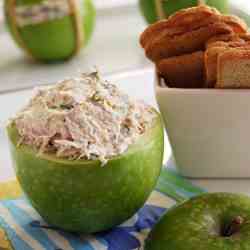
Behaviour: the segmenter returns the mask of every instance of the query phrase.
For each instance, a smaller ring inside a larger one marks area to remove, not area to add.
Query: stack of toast
[[[187,88],[250,88],[250,37],[246,23],[238,17],[230,15],[223,15],[215,9],[204,5],[196,7],[180,10],[166,20],[162,20],[148,27],[143,33],[140,38],[140,42],[145,51],[147,57],[155,63],[158,74],[165,79],[165,82],[168,87]]]

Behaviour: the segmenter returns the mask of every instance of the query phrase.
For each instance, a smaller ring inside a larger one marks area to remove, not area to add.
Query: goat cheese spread
[[[33,147],[40,153],[54,153],[59,157],[70,159],[100,160],[103,165],[111,158],[121,154],[127,150],[130,144],[132,144],[151,126],[156,114],[152,108],[143,102],[134,100],[120,90],[114,85],[101,79],[96,71],[89,74],[82,74],[80,78],[64,80],[52,86],[37,89],[27,106],[16,115],[12,120],[20,136],[20,144],[25,144]]]
[[[70,14],[71,11],[70,8],[68,0],[47,0],[37,4],[17,6],[15,10],[16,14],[16,21],[19,27],[22,27],[28,25],[32,25],[42,23],[46,21],[48,21],[62,18]]]

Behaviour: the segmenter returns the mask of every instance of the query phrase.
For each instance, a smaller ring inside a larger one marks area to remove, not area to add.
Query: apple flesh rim
[[[130,145],[127,151],[121,155],[110,159],[106,165],[101,167],[101,161],[74,160],[64,160],[51,155],[37,155],[37,152],[25,145],[18,146],[19,135],[14,125],[10,124],[7,128],[11,152],[17,177],[25,193],[33,206],[45,220],[51,225],[65,230],[74,232],[91,233],[106,230],[118,225],[133,216],[136,211],[143,206],[155,186],[161,170],[163,157],[164,145],[164,138],[162,122],[159,113],[154,120],[151,127],[142,135],[137,140],[134,144]]]
[[[238,249],[242,250],[249,249],[250,233],[250,198],[247,196],[239,194],[221,193],[212,193],[208,194],[204,194],[189,200],[169,210],[154,228],[146,241],[146,245],[145,250],[192,250],[196,249],[203,250],[234,250]]]
[[[197,6],[198,0],[169,0],[167,1],[163,1],[163,7],[167,17],[179,10],[182,9],[190,7]],[[149,24],[156,22],[158,18],[157,17],[155,4],[155,0],[140,0],[139,2],[140,8],[146,20]],[[228,13],[229,7],[229,5],[228,0],[206,0],[203,2],[210,6],[215,7],[220,11],[223,13]]]
[[[24,27],[18,28],[20,36],[28,50],[35,59],[46,62],[51,62],[56,61],[65,60],[70,58],[74,52],[76,48],[76,31],[74,25],[73,17],[70,15],[59,19],[53,20],[38,24],[32,25],[28,25]],[[95,21],[95,9],[92,0],[83,0],[83,4],[82,6],[84,14],[82,18],[83,23],[82,26],[84,37],[83,45],[86,46],[91,36],[94,27]],[[9,0],[5,0],[5,13],[7,25],[13,38],[19,47],[21,47],[15,34],[13,31],[12,26],[13,24],[11,19],[7,12],[7,7],[10,2]],[[36,4],[41,2],[44,0],[16,0],[16,5],[18,6],[32,4]]]

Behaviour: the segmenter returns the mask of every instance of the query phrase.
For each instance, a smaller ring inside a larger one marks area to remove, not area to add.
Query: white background
[[[108,8],[118,6],[129,5],[134,4],[138,4],[136,3],[140,0],[93,0],[97,8]],[[245,9],[245,10],[250,12],[250,4],[249,0],[230,0],[230,2]],[[2,3],[3,1],[4,0],[0,0],[0,5],[0,7]],[[2,15],[0,13],[0,20],[2,19]]]

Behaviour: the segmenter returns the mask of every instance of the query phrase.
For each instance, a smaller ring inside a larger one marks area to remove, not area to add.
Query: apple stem
[[[205,5],[206,4],[205,0],[197,0],[197,4],[200,5]]]
[[[155,2],[156,11],[158,19],[159,20],[165,19],[166,17],[165,12],[163,6],[163,0],[154,0]]]
[[[240,226],[244,223],[244,219],[240,216],[236,216],[238,217],[235,217],[232,221],[225,229],[223,233],[224,238],[225,237],[229,237],[238,232],[239,232],[240,228]]]

